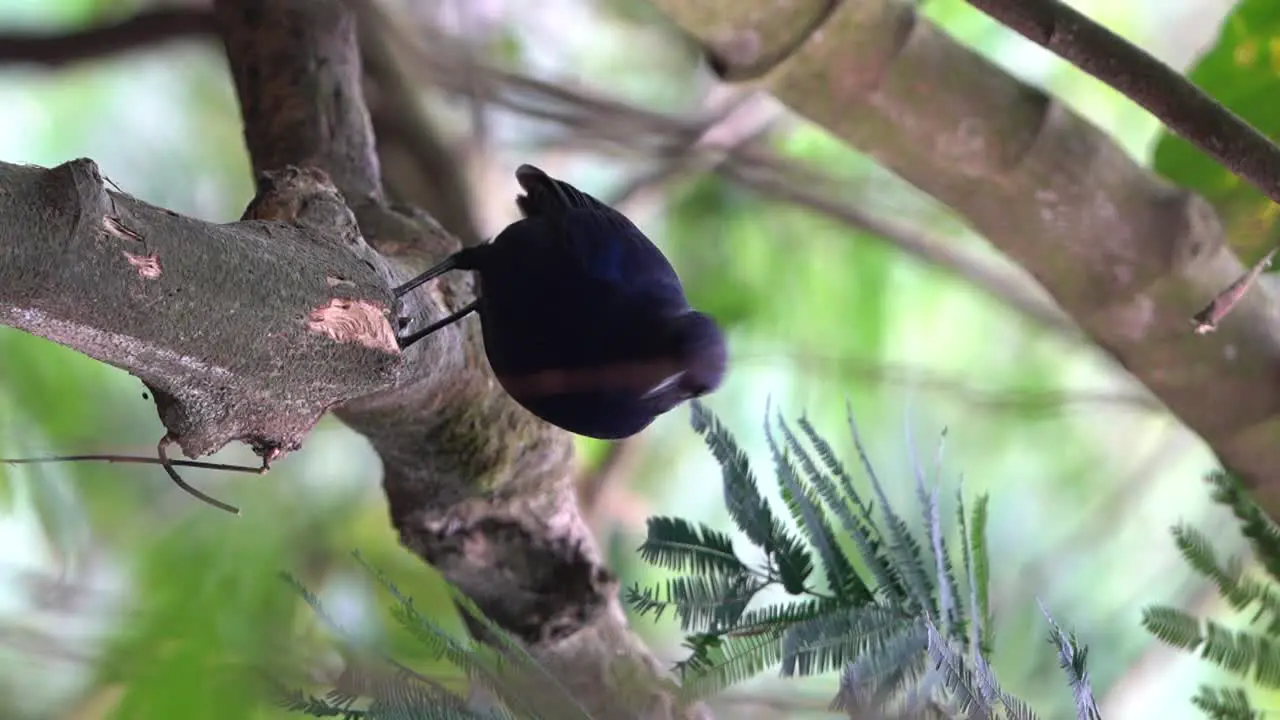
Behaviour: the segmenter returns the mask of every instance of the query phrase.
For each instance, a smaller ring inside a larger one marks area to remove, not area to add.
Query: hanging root
[[[278,451],[265,455],[261,466],[255,467],[189,460],[172,460],[168,457],[167,448],[173,442],[172,437],[166,434],[157,445],[157,457],[152,457],[106,454],[86,454],[54,456],[37,458],[0,458],[0,463],[13,465],[84,461],[93,461],[115,463],[148,464],[163,466],[170,479],[185,492],[210,505],[235,515],[241,512],[234,506],[222,502],[196,489],[180,477],[174,467],[183,467],[257,474],[265,474],[270,468],[270,462],[278,456]]]
[[[158,458],[165,471],[174,484],[189,494],[214,507],[221,509],[234,515],[240,515],[240,510],[236,507],[218,500],[189,485],[177,472],[172,461],[168,458],[167,449],[173,440],[171,435],[167,434],[159,441],[157,448]],[[267,468],[265,462],[260,472],[264,472]]]

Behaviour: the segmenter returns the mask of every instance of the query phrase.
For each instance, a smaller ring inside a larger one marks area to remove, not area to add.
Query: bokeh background
[[[451,73],[441,43],[402,54],[402,66],[467,185],[476,230],[487,237],[515,218],[513,167],[531,161],[624,208],[668,253],[697,304],[727,323],[733,356],[728,382],[708,401],[769,476],[761,426],[767,403],[790,418],[806,415],[848,454],[847,402],[884,476],[899,478],[899,498],[911,503],[910,461],[931,458],[945,427],[944,482],[992,495],[993,602],[999,628],[996,667],[1006,686],[1050,717],[1067,717],[1071,706],[1036,603],[1037,598],[1089,645],[1093,680],[1106,717],[1190,718],[1193,684],[1210,676],[1204,664],[1156,644],[1139,626],[1141,608],[1156,601],[1209,613],[1217,609],[1210,589],[1192,581],[1167,532],[1178,519],[1209,529],[1232,527],[1199,480],[1214,462],[1204,446],[1057,317],[1027,280],[928,198],[766,99],[715,85],[690,47],[640,0],[500,0],[444,0],[403,7],[411,36],[454,38],[450,50],[511,73],[503,102],[474,101],[490,78]],[[287,569],[305,582],[352,635],[387,643],[390,654],[425,671],[434,666],[385,614],[387,598],[349,555],[356,548],[429,611],[449,615],[432,574],[399,547],[388,523],[377,458],[363,439],[330,418],[266,478],[186,471],[189,481],[245,510],[236,520],[182,495],[156,467],[73,465],[0,467],[0,718],[300,718],[262,705],[236,666],[264,664],[322,683],[338,662],[328,635],[277,574]],[[218,44],[195,38],[55,68],[19,63],[0,65],[0,160],[47,165],[90,156],[125,191],[153,203],[215,222],[234,221],[253,192],[234,94]],[[0,454],[11,457],[76,452],[152,453],[163,429],[138,380],[47,341],[0,328]],[[727,529],[717,468],[680,408],[624,444],[579,442],[583,504],[625,585],[661,577],[634,555],[648,515],[673,514]],[[1052,92],[1148,163],[1159,127],[1120,95],[991,22],[959,0],[928,0],[923,12],[1007,70]],[[1181,69],[1213,42],[1230,3],[1221,0],[1082,0],[1071,4]],[[820,717],[836,686],[832,676],[785,681],[769,672],[718,701],[729,717]],[[67,32],[133,13],[147,4],[114,0],[0,0],[0,34]],[[722,148],[750,138],[797,181],[766,187]],[[570,101],[551,113],[547,99],[510,77],[619,102],[632,126]],[[857,228],[860,212],[915,228],[916,251]],[[635,624],[666,661],[681,657],[677,627],[645,618]],[[710,117],[718,121],[695,149],[677,142],[678,131]],[[248,450],[231,447],[215,459],[253,463]],[[966,276],[919,258],[930,247]],[[397,152],[383,161],[390,170],[415,160]],[[1220,548],[1239,548],[1235,531],[1222,531]]]

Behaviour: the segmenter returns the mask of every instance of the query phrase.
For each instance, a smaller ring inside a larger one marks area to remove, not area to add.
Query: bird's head
[[[690,398],[697,398],[716,390],[722,382],[727,362],[726,344],[723,332],[713,318],[701,312],[691,311],[680,316],[673,321],[672,332],[672,347],[674,356],[685,369],[679,384]]]
[[[691,310],[671,320],[666,329],[666,360],[678,371],[668,375],[646,393],[646,397],[655,402],[663,412],[687,400],[700,397],[717,389],[722,382],[727,362],[726,344],[722,330],[709,315]]]

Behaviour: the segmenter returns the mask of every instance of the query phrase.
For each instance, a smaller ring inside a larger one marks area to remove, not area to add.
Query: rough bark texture
[[[183,217],[110,190],[92,160],[74,160],[52,169],[0,164],[0,322],[58,342],[133,373],[153,389],[163,422],[185,453],[192,456],[212,453],[230,441],[246,441],[262,454],[274,456],[296,448],[322,414],[338,404],[394,385],[401,358],[387,317],[392,297],[376,269],[382,262],[362,241],[351,213],[323,177],[284,172],[255,204],[264,211],[283,198],[308,204],[301,214],[281,207],[276,220],[217,225]]]
[[[475,320],[457,324],[400,353],[394,335],[409,318],[428,323],[471,298],[471,280],[462,272],[433,283],[396,305],[388,288],[412,274],[398,261],[420,268],[457,250],[459,242],[423,211],[393,207],[386,201],[362,88],[356,22],[341,0],[219,0],[216,17],[240,100],[258,191],[240,222],[221,225],[192,220],[108,190],[92,161],[79,160],[50,169],[0,164],[0,322],[49,338],[133,373],[154,389],[161,418],[188,456],[206,454],[239,439],[271,458],[297,447],[318,418],[329,409],[370,440],[382,458],[390,516],[404,546],[432,565],[528,647],[596,718],[705,718],[702,706],[681,707],[661,665],[627,626],[614,577],[605,566],[575,503],[570,436],[530,416],[503,393],[488,369]]]
[[[902,0],[848,0],[838,4],[810,3],[808,21],[795,18],[796,6],[767,0],[739,0],[712,14],[703,0],[651,0],[659,9],[707,47],[713,64],[725,77],[762,83],[788,105],[955,210],[994,245],[1030,272],[1092,339],[1153,392],[1184,423],[1203,437],[1227,465],[1243,475],[1268,513],[1280,517],[1280,308],[1266,288],[1255,288],[1213,336],[1194,336],[1188,319],[1245,269],[1226,245],[1215,211],[1200,197],[1174,187],[1137,164],[1105,134],[1045,94],[1022,83],[947,36]],[[779,36],[782,25],[806,29],[804,36]],[[723,48],[755,47],[754,54],[734,54]],[[783,58],[765,68],[761,59]]]

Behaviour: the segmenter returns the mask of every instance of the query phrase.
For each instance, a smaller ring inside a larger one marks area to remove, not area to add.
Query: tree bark
[[[1035,278],[1101,349],[1148,387],[1181,421],[1204,438],[1227,467],[1241,474],[1266,512],[1280,518],[1280,306],[1267,288],[1256,286],[1212,336],[1193,335],[1190,317],[1246,270],[1226,244],[1216,213],[1201,197],[1173,186],[1139,165],[1101,131],[1046,94],[1024,84],[949,37],[902,0],[812,0],[784,5],[766,0],[651,0],[661,11],[704,46],[713,69],[728,81],[761,83],[792,108],[947,205]]]
[[[239,98],[258,190],[240,222],[216,224],[185,218],[109,189],[93,162],[81,159],[50,169],[0,164],[0,322],[43,336],[133,373],[151,387],[168,432],[189,457],[212,453],[231,441],[246,441],[269,460],[296,448],[321,415],[329,410],[370,439],[382,459],[390,516],[402,543],[475,601],[486,614],[523,641],[596,718],[705,718],[702,705],[683,706],[660,664],[628,627],[614,575],[606,568],[576,505],[570,436],[528,414],[503,393],[490,372],[475,321],[457,323],[402,353],[394,338],[407,318],[429,323],[465,302],[473,291],[466,272],[443,278],[396,304],[388,287],[458,249],[459,242],[426,213],[387,203],[362,88],[355,19],[341,0],[218,0],[215,12]]]

